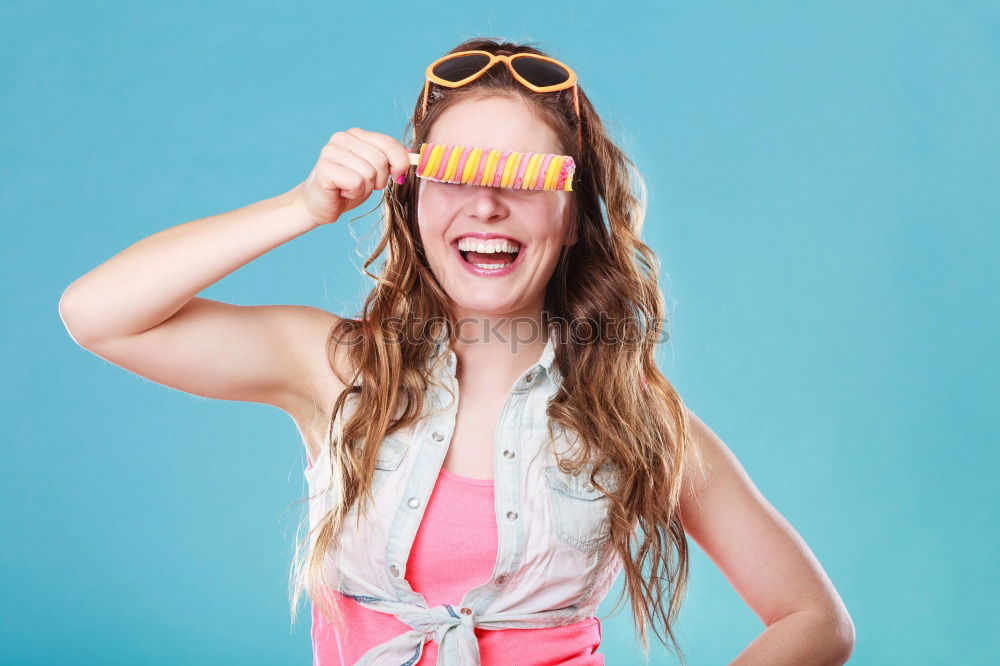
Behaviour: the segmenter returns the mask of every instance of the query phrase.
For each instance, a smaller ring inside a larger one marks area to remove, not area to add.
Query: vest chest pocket
[[[394,436],[389,436],[383,440],[378,453],[375,466],[372,489],[374,496],[378,497],[378,492],[390,477],[396,472],[408,449],[406,442]]]
[[[544,470],[551,502],[554,527],[557,537],[564,542],[586,553],[592,553],[605,544],[610,538],[610,525],[608,514],[610,500],[595,486],[589,483],[589,470],[581,470],[576,476],[566,473],[549,464]],[[606,482],[597,477],[611,492],[613,486],[610,482]]]
[[[375,502],[379,501],[380,493],[382,488],[398,469],[408,449],[407,443],[394,436],[388,436],[381,444],[377,455],[372,482],[372,497]],[[357,501],[349,512],[349,515],[357,512]]]

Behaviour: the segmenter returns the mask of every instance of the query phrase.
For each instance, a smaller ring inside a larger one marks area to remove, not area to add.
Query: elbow
[[[813,663],[825,666],[840,666],[847,663],[854,651],[855,639],[855,630],[853,622],[849,614],[841,603],[834,607],[812,607],[793,612],[788,617],[796,617],[799,624],[800,634],[807,636],[814,659]]]
[[[841,652],[840,656],[843,660],[838,663],[847,663],[853,652],[855,646],[856,636],[853,621],[848,612],[844,608],[843,612],[838,614],[834,621],[837,635],[837,644],[840,648]]]
[[[80,319],[73,304],[74,302],[70,295],[70,290],[68,287],[62,294],[58,304],[58,312],[61,322],[73,341],[80,346],[86,348],[87,344],[83,337],[81,336],[79,323]]]
[[[824,662],[833,665],[841,665],[847,663],[853,653],[856,637],[853,621],[846,609],[842,605],[839,609],[822,613],[820,622],[821,632],[824,636],[823,644],[827,646],[826,652],[829,658]]]

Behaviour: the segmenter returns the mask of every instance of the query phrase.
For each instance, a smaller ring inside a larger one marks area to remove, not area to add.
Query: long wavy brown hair
[[[503,66],[495,66],[473,83],[454,89],[431,84],[424,118],[419,94],[404,135],[413,132],[409,150],[417,152],[438,117],[455,103],[490,96],[519,97],[557,134],[563,153],[572,156],[577,166],[570,203],[578,242],[565,247],[545,292],[544,316],[555,322],[588,323],[591,336],[559,335],[554,360],[564,379],[548,406],[550,435],[554,426],[582,434],[576,455],[560,462],[565,471],[598,470],[607,462],[621,472],[613,493],[592,475],[591,481],[608,495],[611,542],[623,565],[625,583],[612,614],[627,591],[638,635],[648,658],[648,625],[665,646],[664,631],[685,663],[673,627],[687,589],[689,548],[678,512],[688,449],[700,464],[699,454],[690,444],[684,402],[655,364],[655,344],[667,339],[664,300],[657,282],[660,262],[640,237],[646,206],[646,187],[633,162],[611,139],[583,89],[578,87],[583,152],[577,145],[577,121],[571,90],[538,94],[523,88]],[[353,373],[328,413],[328,464],[339,501],[296,546],[290,585],[293,624],[303,588],[332,623],[342,619],[335,604],[330,604],[325,554],[336,558],[337,537],[351,507],[357,503],[361,520],[369,503],[378,448],[384,437],[415,422],[422,414],[424,396],[430,382],[427,366],[437,334],[454,343],[456,334],[451,300],[428,266],[417,225],[417,181],[413,177],[400,186],[390,180],[379,206],[384,208],[382,236],[362,269],[375,283],[356,319],[341,318],[329,333],[328,352],[331,356],[343,349]],[[529,45],[478,37],[456,45],[449,53],[470,49],[549,55]],[[374,273],[368,269],[384,253],[386,258]]]

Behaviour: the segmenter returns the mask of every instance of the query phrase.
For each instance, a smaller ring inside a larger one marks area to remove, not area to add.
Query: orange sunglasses
[[[555,59],[530,53],[496,54],[481,50],[470,50],[449,54],[433,62],[426,68],[422,104],[422,117],[426,115],[429,84],[433,83],[452,88],[460,87],[477,79],[498,62],[503,62],[517,81],[530,90],[537,93],[553,92],[569,88],[573,89],[574,109],[578,119],[578,146],[582,154],[582,139],[576,74],[570,67]]]

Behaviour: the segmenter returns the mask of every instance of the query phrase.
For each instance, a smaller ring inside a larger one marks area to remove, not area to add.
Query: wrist
[[[321,224],[312,214],[307,207],[303,194],[303,187],[304,183],[300,182],[290,190],[280,195],[281,202],[295,219],[300,222],[303,232],[309,231],[315,228]]]

